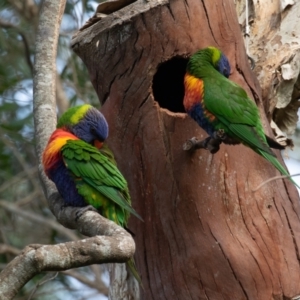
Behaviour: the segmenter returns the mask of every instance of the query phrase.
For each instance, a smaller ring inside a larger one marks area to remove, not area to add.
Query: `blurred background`
[[[32,111],[32,85],[35,35],[37,31],[39,13],[42,1],[38,0],[0,0],[0,138],[0,270],[27,245],[31,243],[53,244],[81,238],[77,232],[66,229],[57,223],[49,210],[39,182],[36,157],[34,147],[34,135]],[[86,69],[82,62],[70,49],[70,40],[72,36],[94,13],[99,2],[87,0],[68,0],[62,22],[60,33],[57,60],[57,90],[56,90],[58,116],[70,106],[85,103],[90,103],[98,107],[99,103],[91,83]],[[37,276],[26,285],[15,299],[53,299],[107,299],[109,279],[105,266],[94,265],[88,267],[71,270],[65,272],[41,274]],[[295,145],[294,151],[285,150],[283,154],[291,174],[299,173],[300,167],[300,122],[293,137]],[[300,186],[300,176],[294,178]]]

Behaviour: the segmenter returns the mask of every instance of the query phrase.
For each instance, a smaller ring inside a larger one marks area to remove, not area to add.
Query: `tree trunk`
[[[295,187],[287,180],[272,181],[255,192],[253,191],[260,183],[278,174],[272,165],[243,145],[233,146],[222,145],[220,151],[214,155],[203,149],[190,153],[183,151],[182,146],[185,141],[193,136],[205,139],[206,133],[183,112],[183,77],[188,56],[198,49],[211,45],[219,47],[230,59],[232,70],[230,79],[242,85],[259,106],[266,132],[272,134],[264,112],[259,85],[249,67],[233,2],[229,0],[184,0],[165,1],[135,2],[111,14],[80,32],[73,39],[73,48],[86,64],[110,127],[109,143],[115,153],[119,166],[129,183],[133,206],[144,219],[143,223],[132,216],[129,228],[135,233],[137,266],[143,279],[142,299],[290,299],[300,293],[299,245],[300,211],[298,194]]]

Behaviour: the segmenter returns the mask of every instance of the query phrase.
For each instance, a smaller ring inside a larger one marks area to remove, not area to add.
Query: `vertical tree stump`
[[[287,180],[274,181],[253,192],[258,185],[269,178],[278,174],[274,167],[247,147],[221,145],[221,150],[214,156],[204,149],[190,153],[183,151],[182,146],[185,141],[193,136],[204,138],[208,135],[183,112],[183,77],[188,56],[200,48],[212,45],[219,47],[230,59],[232,70],[230,79],[242,85],[259,106],[267,134],[271,134],[263,109],[259,86],[250,69],[245,52],[233,2],[229,0],[172,0],[166,1],[135,2],[113,13],[80,32],[73,38],[72,47],[88,67],[91,80],[97,92],[110,128],[109,144],[115,153],[119,166],[129,183],[133,206],[144,219],[144,224],[132,216],[129,228],[135,233],[137,265],[142,277],[144,288],[141,299],[264,299],[290,299],[300,293],[299,247],[300,243],[300,211],[298,194],[294,186]]]

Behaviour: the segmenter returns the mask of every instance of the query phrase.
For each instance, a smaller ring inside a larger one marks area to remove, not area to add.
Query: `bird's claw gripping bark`
[[[218,130],[214,132],[212,137],[208,137],[205,139],[200,141],[195,137],[192,138],[186,141],[183,146],[183,150],[188,151],[193,151],[197,149],[203,148],[208,150],[213,154],[219,151],[220,147],[220,145],[225,139],[226,141],[227,136],[224,129],[218,129]]]
[[[198,147],[199,143],[201,143],[201,141],[200,141],[195,137],[192,138],[186,141],[183,145],[183,149],[184,151],[195,150],[199,148],[205,148],[203,147]]]
[[[213,139],[224,141],[227,137],[226,133],[225,133],[224,129],[219,129],[213,133]]]
[[[215,153],[219,150],[221,142],[223,142],[219,139],[221,138],[215,139],[211,137],[207,137],[206,139],[200,141],[195,137],[193,137],[185,142],[183,146],[183,150],[188,151],[193,151],[197,149],[206,149],[210,151],[210,153],[214,154]]]
[[[219,139],[214,139],[210,137],[209,137],[203,141],[207,141],[206,146],[205,144],[205,149],[209,150],[211,154],[214,154],[218,152],[220,148],[220,144],[223,142]]]
[[[87,211],[91,211],[98,212],[98,210],[92,206],[90,205],[80,208],[79,207],[76,213],[75,220],[77,222],[80,217]]]

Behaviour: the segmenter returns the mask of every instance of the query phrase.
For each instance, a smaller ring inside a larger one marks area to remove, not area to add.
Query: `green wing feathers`
[[[256,126],[260,122],[258,109],[253,101],[249,99],[245,91],[240,87],[217,72],[216,71],[213,78],[204,78],[204,98],[205,106],[207,110],[218,118],[222,118],[230,123],[241,124],[245,124],[251,126]]]
[[[131,200],[128,190],[127,183],[125,179],[118,169],[112,153],[108,148],[101,152],[96,148],[80,140],[68,140],[62,149],[62,153],[65,164],[70,171],[74,178],[79,195],[82,195],[87,203],[100,210],[103,215],[104,216],[114,221],[118,224],[125,227],[130,213],[141,219],[141,218],[131,206]]]
[[[98,209],[103,216],[113,221],[123,227],[126,227],[130,213],[134,215],[141,220],[142,219],[131,206],[131,201],[126,180],[118,169],[114,156],[108,147],[104,144],[102,149],[99,150],[91,145],[81,140],[68,140],[66,144],[62,149],[62,153],[65,164],[74,178],[78,192],[85,200],[89,204]],[[130,270],[139,283],[141,284],[141,279],[136,268],[133,257],[127,263]]]
[[[260,134],[258,132],[254,127],[251,127],[247,125],[241,124],[229,124],[228,127],[229,131],[234,135],[240,139],[243,143],[251,148],[256,151],[255,149],[260,149],[260,150],[269,154],[275,157],[275,155],[269,147],[266,140],[264,133]]]
[[[258,109],[254,102],[248,97],[244,89],[243,89],[238,85],[216,72],[213,78],[204,78],[204,85],[205,88],[204,93],[205,103],[207,110],[215,116],[217,120],[215,124],[216,129],[223,128],[227,134],[234,138],[236,138],[241,142],[262,156],[272,164],[281,174],[289,176],[288,172],[280,163],[273,152],[269,147],[260,119]],[[290,177],[290,181],[299,188],[299,187]]]

